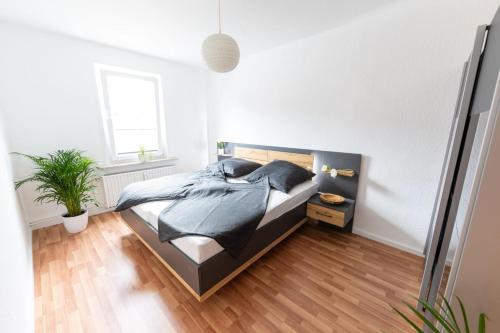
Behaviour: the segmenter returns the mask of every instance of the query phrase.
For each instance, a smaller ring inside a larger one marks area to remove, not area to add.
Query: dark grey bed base
[[[267,224],[255,232],[246,248],[240,257],[236,259],[232,257],[225,251],[221,252],[200,264],[196,263],[171,243],[161,243],[155,230],[131,210],[121,212],[123,218],[142,241],[163,263],[172,273],[199,301],[203,301],[274,246],[303,224],[306,219],[306,202]],[[317,175],[312,179],[319,185],[319,191],[335,193],[356,200],[357,195],[358,181],[361,169],[361,155],[357,154],[278,147],[226,142],[225,153],[234,156],[235,147],[243,147],[304,154],[312,154],[314,158],[314,171]],[[321,172],[321,167],[324,163],[333,168],[349,168],[355,171],[354,177],[338,177],[334,179],[327,174]]]
[[[270,222],[255,232],[243,253],[237,258],[233,258],[225,250],[199,264],[192,260],[180,250],[169,242],[160,242],[156,231],[140,217],[130,209],[120,213],[123,218],[129,226],[141,239],[150,248],[166,263],[167,268],[173,271],[184,281],[180,281],[188,285],[196,295],[198,300],[202,301],[218,289],[215,286],[229,276],[241,266],[253,262],[254,258],[267,247],[284,235],[291,231],[299,224],[303,223],[306,216],[306,202]]]

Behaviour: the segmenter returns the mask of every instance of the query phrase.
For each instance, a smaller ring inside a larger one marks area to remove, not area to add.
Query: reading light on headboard
[[[329,173],[332,178],[336,178],[337,176],[352,177],[353,177],[355,173],[354,170],[350,169],[340,169],[330,168],[330,166],[326,164],[323,164],[321,170],[324,173]]]

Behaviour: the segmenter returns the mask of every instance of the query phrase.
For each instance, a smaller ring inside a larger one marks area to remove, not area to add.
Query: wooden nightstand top
[[[320,206],[338,211],[344,212],[345,213],[354,208],[355,202],[355,200],[345,198],[345,202],[341,204],[335,205],[330,204],[322,202],[320,199],[320,195],[321,194],[317,193],[311,197],[308,201],[308,203],[314,204]]]

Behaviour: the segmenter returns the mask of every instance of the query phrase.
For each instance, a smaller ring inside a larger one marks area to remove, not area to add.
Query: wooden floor
[[[423,267],[423,259],[355,235],[336,233],[326,226],[306,224],[205,302],[199,304],[141,243],[131,232],[118,215],[109,213],[92,217],[86,232],[70,236],[61,225],[33,231],[36,304],[36,332],[43,332],[249,332],[289,331],[294,332],[405,332],[410,330],[390,308],[389,304],[399,305],[402,299],[409,301],[417,294]]]

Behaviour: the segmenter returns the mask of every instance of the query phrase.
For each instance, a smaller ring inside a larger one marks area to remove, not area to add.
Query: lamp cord
[[[218,17],[219,31],[219,35],[221,32],[221,0],[218,0]]]

